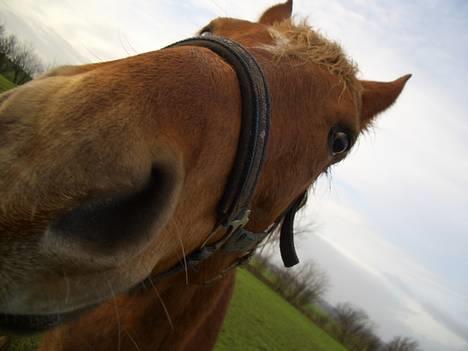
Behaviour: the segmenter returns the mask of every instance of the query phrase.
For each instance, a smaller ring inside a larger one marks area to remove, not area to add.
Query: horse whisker
[[[125,35],[124,34],[123,38],[126,42],[130,48],[132,51],[133,49],[134,54],[138,54],[138,52],[133,46]]]
[[[131,341],[135,347],[138,351],[142,351],[141,350],[139,346],[135,340],[127,330],[124,330],[124,331]]]
[[[116,318],[118,329],[118,349],[116,350],[120,351],[121,349],[121,324],[120,315],[118,309],[115,292],[114,291],[110,282],[108,280],[107,282],[109,287],[112,295],[113,297],[113,304],[116,316],[117,320]]]
[[[119,41],[121,45],[121,46],[124,50],[126,52],[127,56],[131,56],[131,55],[125,46],[122,39],[122,35],[120,29],[119,32]]]
[[[179,231],[177,227],[176,230],[175,230],[178,241],[179,241],[182,252],[182,258],[184,263],[185,277],[185,281],[186,285],[189,285],[188,268],[186,257],[185,248],[182,240],[179,234]]]
[[[164,311],[171,329],[173,331],[175,330],[173,322],[168,310],[159,292],[151,278],[150,276],[148,279],[155,293],[159,300]]]
[[[228,17],[226,16],[228,16],[226,10],[225,12],[224,8],[219,5],[217,1],[213,0],[210,0],[211,2],[212,3],[219,9],[223,12],[224,16]]]

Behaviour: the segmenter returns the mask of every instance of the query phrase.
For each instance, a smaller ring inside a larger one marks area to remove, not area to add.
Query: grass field
[[[247,271],[239,269],[237,278],[236,287],[230,310],[224,324],[222,333],[215,351],[285,351],[303,351],[307,350],[320,351],[345,351],[347,350],[314,324],[281,297]]]
[[[12,88],[16,86],[15,84],[8,80],[3,76],[0,73],[0,93],[1,93]]]

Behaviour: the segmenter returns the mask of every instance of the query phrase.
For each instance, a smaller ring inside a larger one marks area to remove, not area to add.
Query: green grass
[[[234,295],[228,315],[224,323],[223,329],[215,351],[284,351],[303,351],[307,350],[322,351],[346,351],[346,349],[313,323],[281,297],[247,271],[239,269]]]
[[[14,88],[16,85],[7,79],[2,75],[0,73],[0,93],[1,93],[10,89]]]

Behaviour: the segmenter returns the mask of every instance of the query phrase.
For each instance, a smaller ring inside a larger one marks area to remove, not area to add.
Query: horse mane
[[[274,23],[269,29],[269,33],[274,40],[274,45],[263,45],[262,48],[272,53],[279,60],[288,57],[294,57],[305,63],[313,63],[321,66],[341,80],[345,88],[350,89],[353,94],[357,94],[360,90],[361,86],[356,76],[359,71],[357,65],[347,56],[342,48],[337,42],[330,40],[315,30],[308,24],[306,20],[302,20],[297,23],[291,18],[283,21]]]

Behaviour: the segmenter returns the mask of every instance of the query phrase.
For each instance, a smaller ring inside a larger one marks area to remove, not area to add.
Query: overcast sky
[[[378,332],[385,340],[397,334],[414,336],[426,350],[468,351],[468,137],[468,102],[466,90],[468,75],[468,2],[461,0],[374,1],[370,0],[303,0],[295,2],[295,14],[304,17],[328,36],[340,42],[359,65],[363,79],[391,80],[407,73],[414,73],[397,105],[382,116],[373,131],[362,138],[350,157],[334,169],[332,178],[320,179],[301,218],[304,223],[313,222],[315,235],[299,240],[300,254],[304,260],[314,259],[329,273],[333,286],[327,298],[332,302],[350,301],[364,308],[379,326]],[[157,49],[166,44],[191,35],[214,17],[223,16],[256,19],[267,6],[274,4],[275,0],[189,0],[185,1],[157,0],[84,0],[80,1],[48,0],[0,0],[0,21],[22,39],[31,43],[45,60],[54,64],[82,63],[117,58]]]

